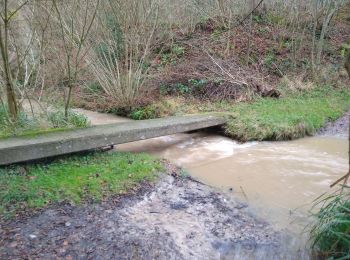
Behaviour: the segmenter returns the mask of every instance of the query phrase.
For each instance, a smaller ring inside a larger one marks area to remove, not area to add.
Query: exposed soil
[[[349,123],[350,115],[350,111],[346,113],[341,117],[335,121],[333,122],[329,122],[322,128],[318,131],[318,134],[321,135],[325,135],[330,136],[328,135],[335,136],[344,136],[348,135],[349,129]]]
[[[117,203],[113,200],[96,205],[87,205],[80,207],[65,205],[45,210],[34,216],[1,223],[0,259],[146,259],[236,259],[237,255],[273,259],[280,259],[282,249],[280,235],[274,231],[266,222],[256,219],[248,211],[247,205],[237,202],[209,187],[188,178],[180,177],[173,170],[173,175],[164,175],[156,185],[143,185],[143,189],[135,195],[122,197]]]

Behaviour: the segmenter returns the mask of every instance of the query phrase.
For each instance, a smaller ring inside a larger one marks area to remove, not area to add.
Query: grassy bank
[[[87,201],[100,201],[110,196],[126,192],[130,188],[134,187],[143,180],[151,180],[155,178],[157,172],[161,170],[160,162],[147,155],[143,154],[117,153],[95,153],[82,156],[72,156],[66,159],[58,159],[48,164],[35,164],[20,166],[13,166],[4,168],[0,168],[0,216],[10,217],[19,212],[25,210],[35,210],[55,203],[66,202],[74,204],[78,204]]]
[[[65,117],[64,112],[60,110],[48,112],[47,114],[38,114],[34,116],[28,116],[25,112],[20,112],[19,116],[16,122],[10,119],[8,115],[7,110],[4,106],[0,105],[0,139],[17,136],[34,136],[36,135],[54,132],[77,128],[83,128],[89,126],[89,122],[86,116],[80,114],[73,111],[69,111],[68,115],[69,116]]]
[[[144,119],[177,115],[192,113],[213,112],[225,112],[228,116],[228,122],[225,131],[228,136],[241,141],[260,140],[289,140],[314,134],[319,129],[328,121],[332,121],[338,118],[345,112],[350,110],[350,89],[336,89],[329,87],[323,87],[305,91],[292,91],[280,90],[284,94],[279,98],[256,98],[249,102],[205,102],[193,99],[190,102],[186,99],[179,97],[166,98],[161,101],[151,105],[133,110],[129,115],[132,119]]]
[[[292,94],[281,99],[262,98],[253,103],[240,103],[231,107],[232,115],[226,127],[226,133],[230,136],[237,139],[245,141],[252,140],[289,140],[313,134],[328,121],[332,121],[337,119],[346,111],[350,110],[350,90],[333,90],[329,88],[324,88],[301,94]]]

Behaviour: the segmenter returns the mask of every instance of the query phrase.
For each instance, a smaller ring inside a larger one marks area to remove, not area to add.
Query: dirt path
[[[247,205],[239,203],[209,187],[187,178],[164,175],[155,186],[146,185],[135,195],[123,197],[117,203],[113,200],[97,205],[90,205],[82,207],[75,207],[66,205],[46,210],[33,217],[1,224],[0,259],[63,259],[238,259],[242,256],[254,259],[280,259],[281,255],[280,235],[272,230],[268,224],[255,218],[248,213]]]

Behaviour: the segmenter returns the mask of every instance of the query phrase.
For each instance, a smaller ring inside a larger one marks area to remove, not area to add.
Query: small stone
[[[68,246],[68,244],[69,244],[67,240],[66,239],[63,243],[63,246]]]
[[[34,239],[38,237],[37,236],[33,234],[30,234],[29,237],[30,239]]]
[[[68,256],[67,255],[65,259],[68,260],[73,260],[73,257],[69,255]]]
[[[65,225],[67,227],[71,226],[71,223],[70,222],[66,222]]]

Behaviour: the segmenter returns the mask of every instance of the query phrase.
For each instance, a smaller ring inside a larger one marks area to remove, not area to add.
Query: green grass
[[[232,114],[228,121],[226,132],[229,136],[242,141],[255,140],[288,140],[314,134],[316,130],[320,128],[329,120],[333,121],[340,117],[345,111],[350,110],[350,90],[332,90],[328,88],[314,90],[303,94],[293,95],[278,99],[266,98],[262,98],[253,103],[240,103],[235,105],[229,110]]]
[[[64,159],[58,159],[48,164],[39,163],[21,166],[13,166],[4,168],[0,168],[0,215],[4,217],[10,217],[17,213],[24,210],[37,209],[45,207],[51,204],[62,202],[66,202],[74,204],[79,204],[85,201],[100,201],[109,196],[125,192],[139,183],[144,180],[153,180],[162,168],[160,162],[145,154],[117,153],[94,153],[82,156],[74,156]]]
[[[79,128],[83,128],[89,126],[89,122],[86,116],[80,114],[72,111],[69,111],[67,119],[64,115],[64,112],[60,110],[48,113],[48,115],[44,115],[38,116],[34,118],[27,115],[22,111],[19,114],[18,120],[15,123],[10,120],[4,106],[0,105],[0,139],[17,136],[32,136],[71,129]]]
[[[317,220],[311,228],[310,236],[311,238],[313,251],[317,255],[317,259],[350,259],[350,186],[345,187],[343,192],[338,191],[332,194],[328,194],[321,197],[315,202],[315,207],[320,206],[322,207],[314,216]]]
[[[35,129],[29,129],[23,130],[23,129],[18,133],[14,135],[12,135],[8,133],[0,133],[0,140],[5,139],[11,137],[35,137],[40,135],[44,135],[52,133],[67,131],[75,129],[79,129],[77,128],[57,128],[37,129],[33,128]]]
[[[350,110],[350,89],[335,89],[331,87],[319,87],[311,90],[297,91],[292,92],[284,91],[283,96],[279,98],[258,98],[250,102],[246,102],[234,103],[226,101],[220,102],[207,102],[196,100],[188,100],[174,97],[170,98],[165,98],[159,102],[140,108],[135,109],[129,116],[135,119],[146,119],[195,113],[216,112],[222,112],[228,115],[228,122],[225,128],[226,134],[230,137],[241,141],[262,140],[290,140],[314,134],[320,128],[328,121],[332,121],[337,119],[345,112]]]

